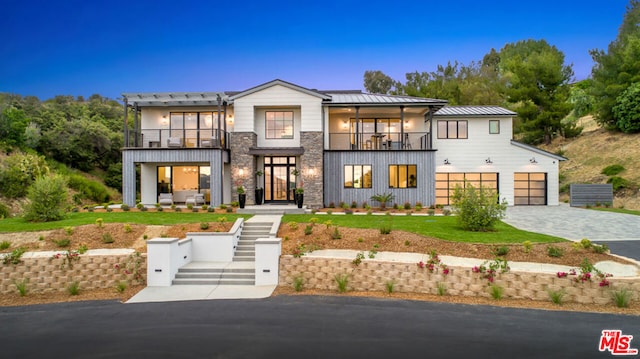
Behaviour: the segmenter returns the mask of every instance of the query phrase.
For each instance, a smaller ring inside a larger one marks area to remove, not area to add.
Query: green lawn
[[[169,225],[185,223],[212,222],[216,221],[219,217],[226,217],[228,221],[235,221],[238,217],[250,218],[252,215],[220,214],[212,214],[204,212],[195,213],[191,212],[159,212],[151,211],[145,212],[134,211],[130,212],[84,212],[70,213],[65,220],[50,222],[34,223],[28,222],[21,218],[12,218],[0,220],[0,232],[15,232],[47,230],[63,228],[67,226],[71,227],[95,223],[97,218],[102,218],[105,223],[125,223],[155,225]]]
[[[330,219],[333,225],[355,228],[377,228],[386,223],[390,223],[393,230],[402,230],[449,241],[473,243],[521,243],[525,241],[530,241],[534,243],[548,243],[565,241],[565,239],[536,233],[519,230],[503,222],[499,222],[494,232],[470,232],[462,230],[458,225],[456,217],[452,216],[391,216],[357,215],[285,215],[282,222],[289,222],[308,223],[312,217],[317,217],[320,224]]]
[[[450,216],[394,216],[360,215],[284,215],[283,222],[289,222],[308,223],[312,217],[317,217],[320,223],[331,220],[333,224],[344,227],[361,228],[378,228],[383,224],[390,223],[393,230],[402,230],[440,239],[452,241],[474,243],[521,243],[525,241],[530,241],[534,243],[547,243],[563,241],[564,239],[556,237],[519,230],[505,223],[500,222],[494,232],[468,232],[463,230],[458,226],[456,217]],[[146,212],[133,211],[129,212],[84,212],[70,213],[66,219],[54,222],[36,223],[27,222],[21,218],[12,218],[0,220],[0,232],[15,232],[57,229],[95,223],[97,218],[102,218],[105,223],[125,223],[155,225],[169,225],[185,223],[213,222],[222,217],[226,217],[228,221],[235,221],[238,217],[250,218],[250,215],[197,213],[189,212],[160,212],[150,211]]]
[[[602,211],[612,212],[619,213],[635,215],[640,216],[640,211],[618,208],[611,208],[597,207],[593,207],[589,209],[592,209]]]

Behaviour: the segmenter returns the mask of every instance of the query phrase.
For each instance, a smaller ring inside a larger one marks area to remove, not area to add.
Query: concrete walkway
[[[562,204],[558,206],[520,206],[508,207],[506,215],[503,221],[519,229],[555,236],[575,241],[587,238],[592,241],[631,241],[640,240],[640,216],[571,207],[567,204]]]

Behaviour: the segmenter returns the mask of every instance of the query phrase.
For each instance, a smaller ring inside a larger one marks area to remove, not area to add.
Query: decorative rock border
[[[0,264],[0,294],[17,293],[15,282],[28,279],[27,287],[28,293],[41,293],[63,291],[73,282],[78,282],[80,290],[87,290],[114,287],[121,281],[136,282],[136,271],[142,276],[141,280],[146,282],[146,254],[137,254],[133,249],[103,249],[101,250],[91,250],[86,253],[71,259],[71,266],[66,256],[67,251],[28,252],[23,255],[19,264]],[[60,254],[59,258],[54,258],[55,254]]]
[[[423,268],[419,268],[416,263],[410,263],[370,260],[364,260],[358,267],[351,263],[353,259],[317,257],[307,257],[295,258],[289,254],[280,258],[280,285],[292,286],[295,277],[302,276],[305,288],[324,290],[336,290],[337,286],[334,277],[340,274],[349,274],[348,290],[363,291],[386,291],[386,283],[390,281],[394,282],[394,291],[437,294],[438,283],[445,284],[447,295],[454,295],[490,297],[487,280],[483,279],[469,267],[449,266],[450,271],[447,276],[440,273],[431,273]],[[610,283],[609,287],[600,287],[597,281],[576,284],[571,278],[558,278],[556,274],[510,271],[496,276],[495,284],[504,288],[503,298],[525,299],[550,301],[548,290],[562,290],[566,292],[564,302],[575,302],[587,304],[606,304],[612,302],[611,291],[626,288],[632,292],[632,301],[640,300],[640,277],[609,278]]]

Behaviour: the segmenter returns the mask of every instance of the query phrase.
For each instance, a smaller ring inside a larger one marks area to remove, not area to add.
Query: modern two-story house
[[[369,199],[376,194],[393,193],[395,203],[449,204],[451,194],[456,185],[479,185],[495,188],[510,205],[558,205],[558,163],[565,158],[512,140],[512,119],[517,114],[497,106],[448,106],[445,100],[363,93],[359,91],[322,91],[305,88],[279,79],[239,92],[124,93],[125,109],[133,108],[133,119],[126,117],[125,142],[123,153],[123,203],[134,205],[139,190],[141,204],[158,204],[160,196],[169,194],[174,203],[184,203],[198,193],[209,204],[215,206],[237,200],[237,186],[246,188],[248,205],[255,203],[254,188],[264,188],[264,203],[288,203],[294,200],[293,188],[304,188],[305,204],[313,209],[339,202],[377,205]],[[139,189],[137,184],[139,166]]]

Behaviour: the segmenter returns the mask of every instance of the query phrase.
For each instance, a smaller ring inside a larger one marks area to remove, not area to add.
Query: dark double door
[[[265,203],[286,203],[294,201],[294,195],[293,190],[295,187],[296,176],[291,173],[296,169],[296,164],[295,157],[265,157],[264,160],[265,184]]]

